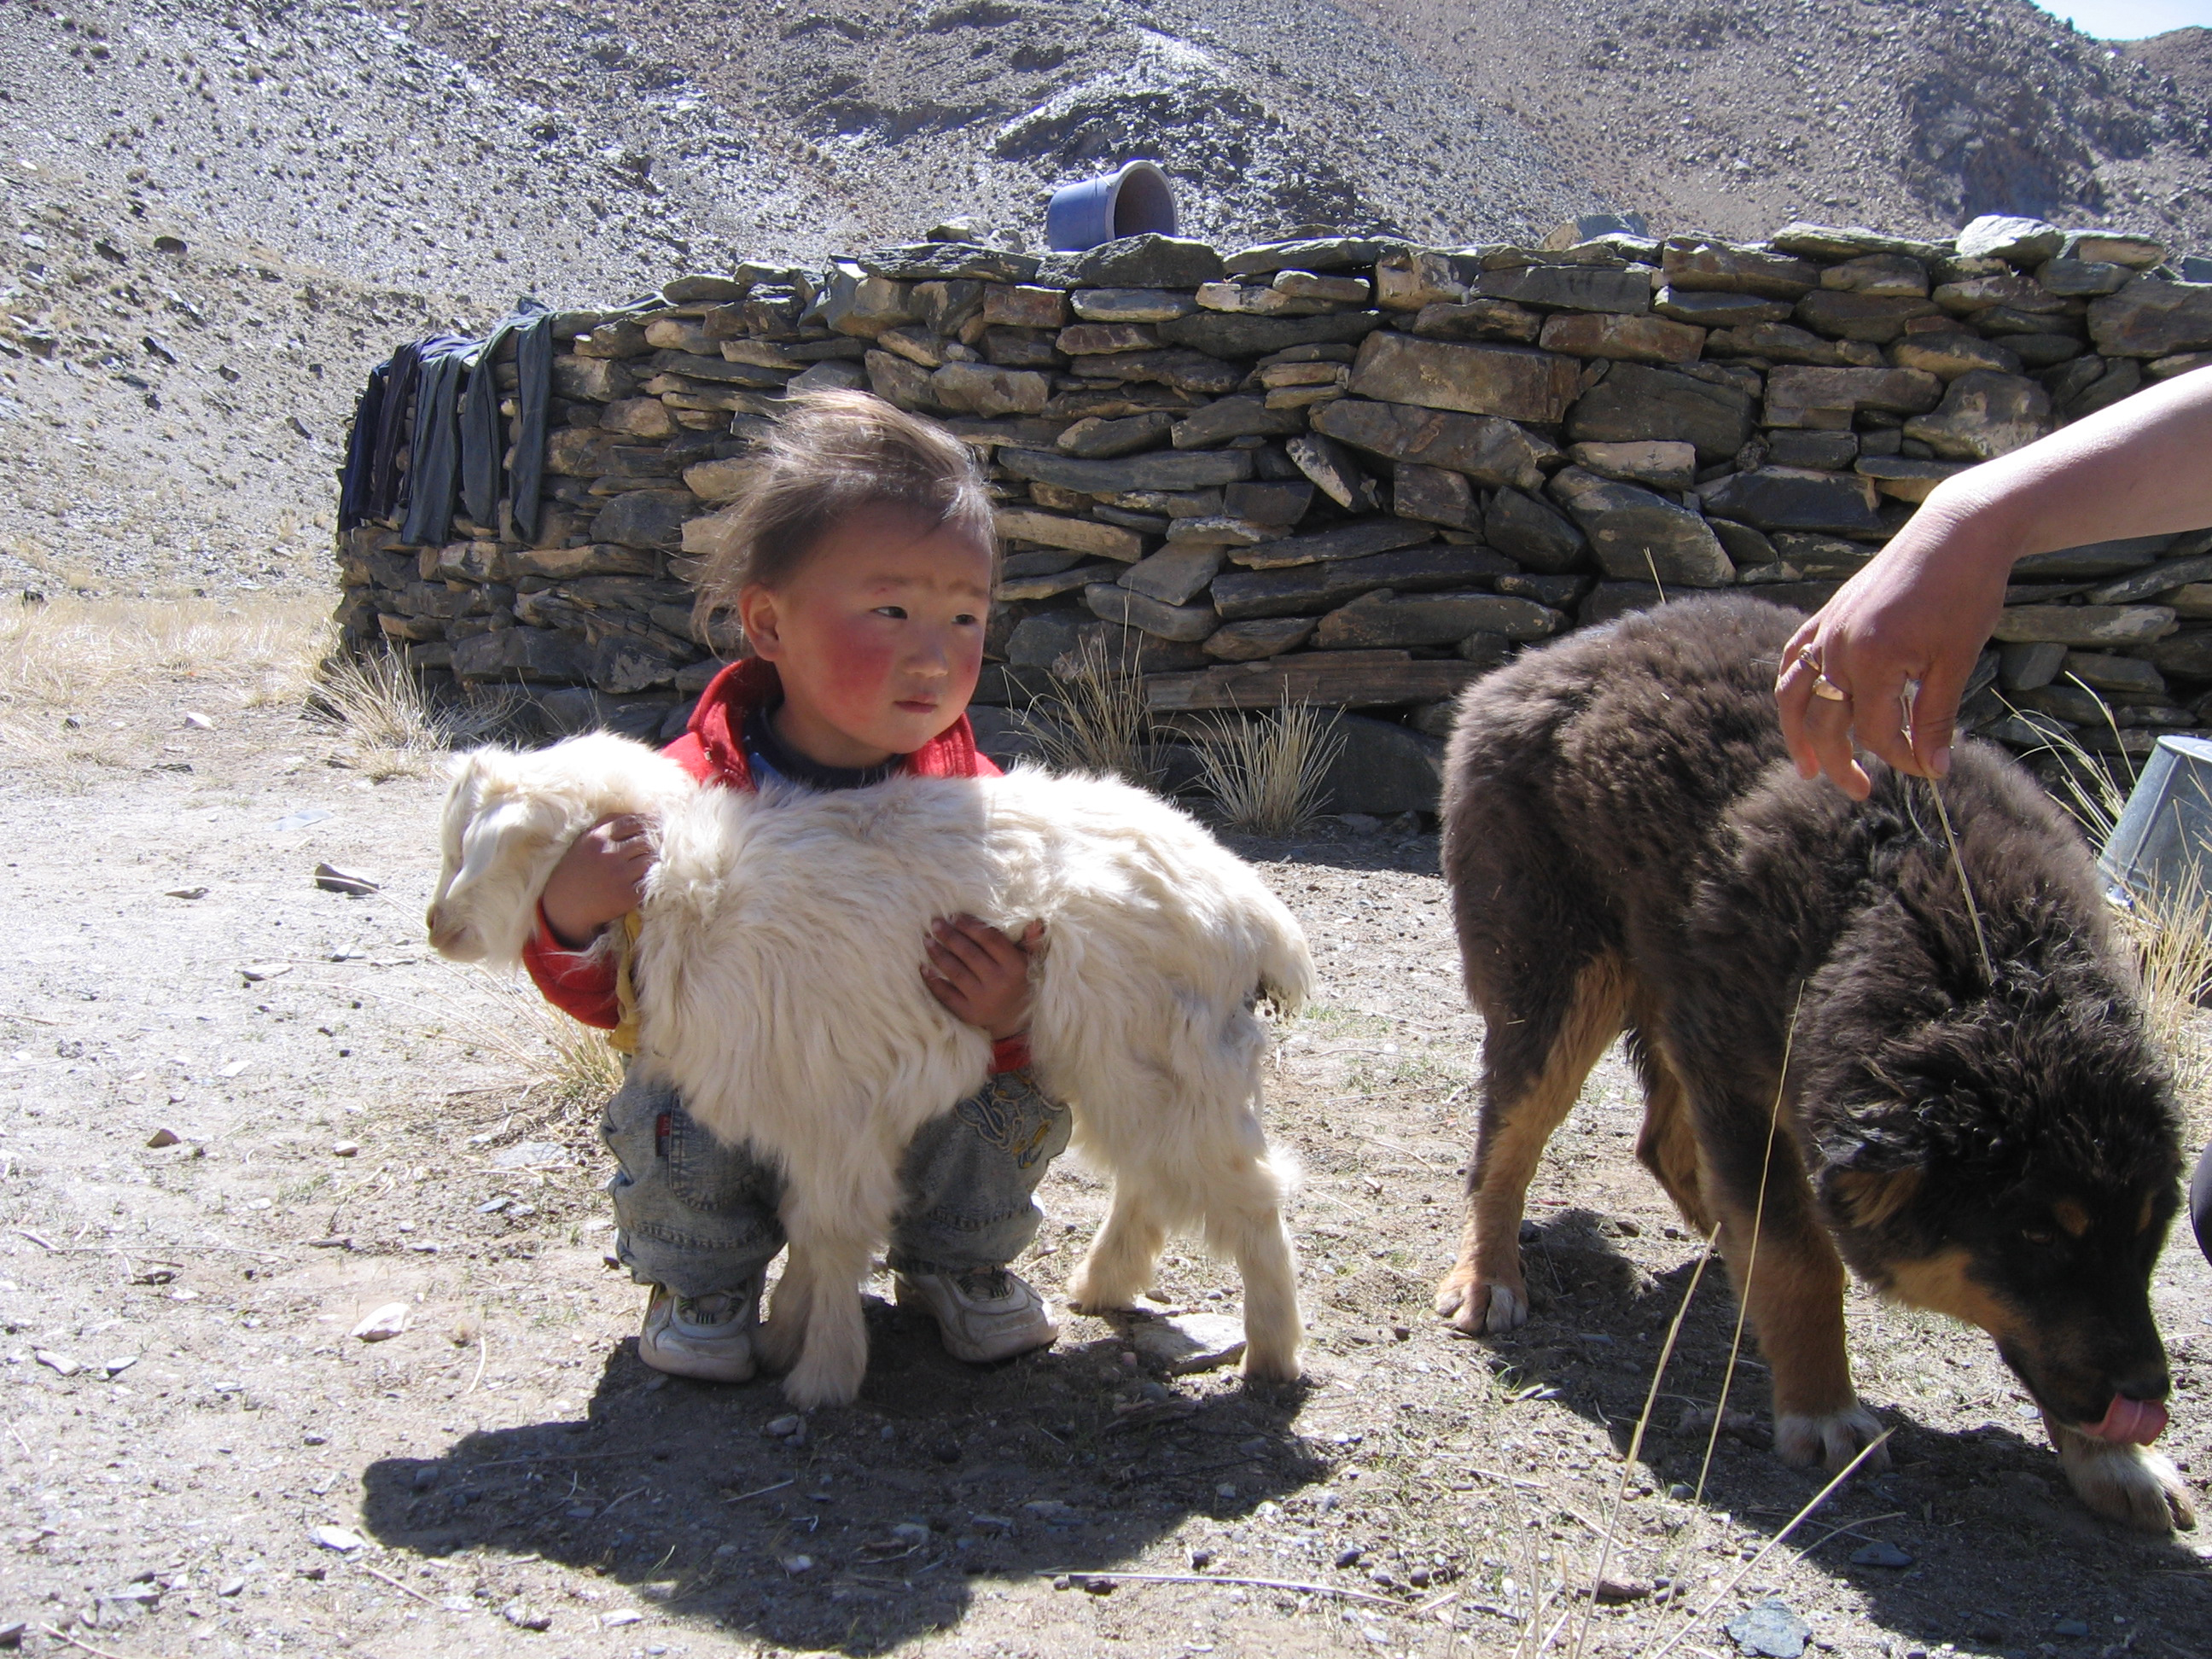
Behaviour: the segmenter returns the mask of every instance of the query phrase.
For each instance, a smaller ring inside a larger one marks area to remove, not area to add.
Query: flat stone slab
[[[1799,1659],[1811,1635],[1809,1625],[1781,1601],[1770,1597],[1725,1623],[1724,1629],[1742,1654],[1759,1659]]]
[[[1371,334],[1362,345],[1352,372],[1349,388],[1354,395],[1388,402],[1553,425],[1563,420],[1579,386],[1580,365],[1565,356],[1522,347],[1467,344],[1412,337],[1391,331]]]
[[[1188,1314],[1167,1317],[1130,1316],[1125,1322],[1128,1340],[1140,1356],[1164,1367],[1170,1374],[1186,1375],[1218,1369],[1240,1361],[1247,1344],[1242,1320],[1224,1315]]]
[[[1557,453],[1512,420],[1493,416],[1473,415],[1413,407],[1405,404],[1347,398],[1317,406],[1312,416],[1313,431],[1390,460],[1443,468],[1463,473],[1480,484],[1535,489],[1542,485],[1541,464],[1554,458]]]
[[[1639,364],[1617,362],[1601,382],[1574,402],[1565,435],[1574,442],[1686,441],[1694,446],[1700,463],[1708,465],[1733,457],[1749,438],[1753,428],[1753,401],[1746,392],[1682,374]]]
[[[1249,453],[1237,450],[1152,453],[1115,459],[1085,459],[1046,452],[1009,448],[1000,451],[999,463],[1014,476],[1094,495],[1111,495],[1147,490],[1186,491],[1240,482],[1250,477],[1255,465]]]
[[[2098,350],[2103,354],[2141,357],[2157,357],[2212,347],[2212,283],[2165,283],[2148,276],[2138,276],[2115,293],[2090,302],[2087,319]]]
[[[1991,635],[1999,642],[2055,642],[2078,646],[2124,645],[2156,641],[2174,632],[2178,625],[2172,609],[2156,605],[2031,605],[2005,607]]]

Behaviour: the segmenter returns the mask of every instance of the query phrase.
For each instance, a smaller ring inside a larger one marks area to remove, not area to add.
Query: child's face
[[[954,528],[925,528],[910,514],[880,507],[855,513],[831,528],[793,576],[775,589],[756,584],[741,593],[738,611],[756,653],[776,664],[787,701],[775,722],[784,739],[823,765],[861,767],[919,749],[946,730],[963,713],[979,678],[990,599],[990,550]]]

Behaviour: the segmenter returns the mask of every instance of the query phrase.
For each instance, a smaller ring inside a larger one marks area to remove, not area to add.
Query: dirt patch
[[[1745,1360],[1698,1498],[1706,1434],[1676,1430],[1719,1395],[1734,1310],[1710,1278],[1689,1312],[1640,1466],[1619,1462],[1698,1252],[1632,1157],[1634,1089],[1617,1055],[1601,1067],[1531,1194],[1532,1324],[1508,1341],[1450,1338],[1426,1310],[1455,1242],[1478,1029],[1464,1006],[1433,842],[1325,834],[1303,844],[1246,844],[1316,938],[1326,988],[1281,1047],[1271,1121],[1307,1172],[1295,1214],[1314,1341],[1304,1386],[1248,1391],[1230,1376],[1160,1375],[1106,1322],[1073,1318],[1057,1350],[986,1370],[947,1360],[929,1328],[872,1304],[873,1361],[862,1401],[782,1434],[775,1387],[714,1388],[656,1377],[634,1355],[641,1292],[605,1266],[606,1164],[584,1104],[522,1090],[490,1032],[519,1029],[514,994],[429,959],[418,934],[432,872],[435,776],[366,777],[343,733],[226,684],[153,674],[108,692],[100,756],[20,760],[0,783],[20,987],[0,1019],[0,1069],[13,1106],[0,1146],[0,1449],[7,1514],[0,1629],[21,1620],[37,1651],[68,1651],[43,1626],[107,1653],[691,1654],[831,1648],[955,1654],[1503,1652],[1552,1631],[1612,1531],[1611,1577],[1715,1606],[1676,1653],[1727,1650],[1719,1623],[1773,1595],[1832,1652],[2199,1656],[2212,1620],[2212,1563],[2195,1540],[2151,1543],[2097,1523],[2071,1498],[2021,1393],[1984,1338],[1853,1295],[1848,1310],[1863,1389],[1896,1433],[1897,1470],[1844,1489],[1781,1548],[1759,1553],[1820,1485],[1768,1455],[1763,1371]],[[2203,1492],[2212,1468],[2212,1267],[2179,1242],[2161,1263],[2155,1297],[2178,1365],[2172,1452]],[[1022,1271],[1056,1291],[1103,1210],[1103,1188],[1062,1166],[1042,1193],[1050,1222]],[[1650,1597],[1595,1613],[1584,1652],[1650,1653],[1688,1617]],[[1176,1306],[1234,1311],[1234,1276],[1176,1249],[1160,1289]],[[388,1304],[406,1304],[403,1334],[371,1344],[348,1333]],[[319,861],[374,877],[366,898],[318,890]],[[1877,1542],[1903,1565],[1853,1564]]]

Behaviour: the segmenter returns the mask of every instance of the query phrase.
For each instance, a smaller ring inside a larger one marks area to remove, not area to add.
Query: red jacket
[[[773,664],[757,658],[732,663],[708,684],[693,711],[685,733],[663,750],[699,781],[749,791],[756,787],[741,738],[746,717],[757,708],[772,706],[781,698],[780,681]],[[526,948],[523,960],[537,986],[550,1001],[584,1024],[611,1030],[620,1024],[617,968],[609,955],[570,951],[553,935],[540,907],[536,933]],[[963,714],[952,726],[920,750],[902,758],[901,772],[924,777],[986,777],[1000,775],[1000,769],[977,749],[970,724]],[[994,1070],[1015,1070],[1026,1061],[1026,1041],[1017,1036],[996,1045]]]

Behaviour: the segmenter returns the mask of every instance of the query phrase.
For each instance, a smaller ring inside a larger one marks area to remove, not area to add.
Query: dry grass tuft
[[[447,750],[492,738],[511,725],[521,704],[516,694],[503,689],[458,699],[434,697],[397,656],[388,653],[364,658],[334,656],[325,663],[308,701],[314,710],[347,730],[362,746],[360,768],[376,781],[426,772]]]
[[[1056,697],[1036,699],[1016,717],[1020,728],[1036,746],[1044,765],[1054,771],[1087,773],[1114,776],[1147,789],[1157,787],[1161,779],[1152,757],[1154,737],[1142,682],[1126,645],[1118,649],[1102,634],[1085,639],[1059,678],[1061,690]]]
[[[246,594],[226,599],[117,599],[66,597],[0,611],[0,747],[35,763],[132,764],[138,745],[113,735],[109,722],[118,706],[141,701],[151,686],[162,684],[180,702],[221,690],[247,707],[292,701],[303,694],[328,643],[325,602],[319,598]]]
[[[622,1085],[624,1062],[603,1030],[580,1024],[546,1001],[527,980],[501,979],[474,972],[466,975],[471,990],[489,994],[489,1007],[471,997],[443,1012],[441,1036],[489,1060],[511,1074],[500,1091],[521,1103],[540,1108],[550,1120],[595,1111]]]
[[[243,691],[254,702],[279,700],[304,688],[325,647],[328,628],[325,601],[318,598],[246,595],[234,599],[142,600],[65,598],[0,613],[0,706],[32,710],[83,709],[123,683],[163,677]]]
[[[2175,892],[2135,891],[2119,908],[2118,926],[2135,954],[2153,1037],[2166,1057],[2185,1108],[2201,1113],[2212,1085],[2212,1043],[2208,1043],[2204,1008],[2212,994],[2212,847],[2205,847],[2204,861]],[[2134,768],[2121,757],[2126,777],[2063,729],[2051,730],[2045,750],[2053,776],[2046,781],[2061,805],[2081,823],[2092,846],[2102,846],[2118,821],[2136,778]]]
[[[1291,702],[1286,693],[1278,711],[1247,720],[1223,718],[1199,742],[1202,781],[1227,826],[1255,834],[1280,837],[1296,835],[1310,825],[1317,811],[1327,772],[1343,749],[1345,739],[1327,713],[1307,702]]]

